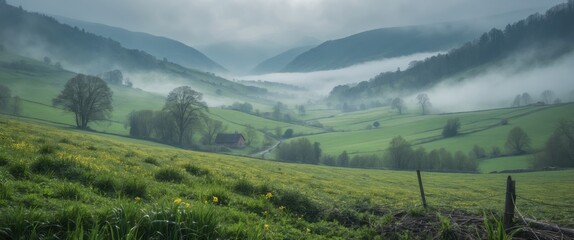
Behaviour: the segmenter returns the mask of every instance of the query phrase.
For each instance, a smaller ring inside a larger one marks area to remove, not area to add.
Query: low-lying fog
[[[548,65],[537,65],[530,63],[525,63],[528,59],[532,59],[531,55],[525,54],[509,59],[503,64],[487,69],[484,73],[467,78],[459,83],[449,78],[431,89],[424,91],[429,97],[435,112],[454,112],[509,107],[517,94],[529,93],[535,102],[541,101],[541,93],[545,90],[552,90],[562,102],[574,101],[574,54],[567,55]],[[285,83],[304,87],[310,90],[312,98],[326,97],[334,86],[343,84],[356,83],[367,80],[384,71],[394,71],[398,68],[406,69],[411,61],[420,60],[438,53],[421,53],[413,55],[371,62],[336,70],[311,72],[307,73],[278,73],[240,77],[242,79],[267,81]],[[416,95],[419,93],[408,96],[403,96],[407,103],[412,106],[410,111],[416,111]]]
[[[338,85],[356,83],[368,80],[382,72],[391,71],[396,71],[398,67],[403,70],[407,68],[410,62],[416,60],[421,60],[439,53],[419,53],[412,55],[387,59],[379,61],[373,61],[340,69],[302,73],[276,73],[238,77],[238,79],[247,80],[258,80],[283,83],[299,86],[311,90],[315,98],[320,97],[326,97],[333,88]]]

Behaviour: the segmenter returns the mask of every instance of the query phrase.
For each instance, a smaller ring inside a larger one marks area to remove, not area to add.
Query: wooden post
[[[424,190],[420,173],[420,170],[416,170],[418,179],[419,187],[422,200],[423,206],[425,208],[427,208],[427,205],[425,197]]]
[[[508,176],[507,179],[506,191],[505,206],[504,216],[503,221],[505,229],[508,231],[512,226],[514,216],[515,208],[516,195],[515,190],[515,181],[512,180],[511,176]]]

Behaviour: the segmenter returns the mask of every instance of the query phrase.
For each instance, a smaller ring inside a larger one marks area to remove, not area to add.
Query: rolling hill
[[[171,39],[140,32],[135,32],[116,27],[108,26],[103,24],[87,22],[59,16],[55,16],[56,20],[62,23],[70,25],[98,35],[118,41],[125,48],[142,50],[150,54],[159,59],[167,58],[167,60],[176,63],[185,67],[199,70],[219,73],[228,71],[226,69],[196,49],[178,41]]]
[[[544,15],[536,14],[512,24],[508,24],[503,30],[494,28],[484,33],[478,38],[446,53],[437,55],[418,62],[413,62],[405,71],[385,72],[380,74],[367,81],[361,82],[352,86],[348,85],[337,86],[330,93],[330,99],[354,100],[375,95],[379,97],[392,91],[411,92],[429,88],[434,86],[447,78],[474,71],[478,72],[487,71],[482,68],[505,66],[506,61],[511,63],[518,69],[532,69],[538,66],[548,66],[562,57],[566,56],[574,50],[574,29],[572,24],[574,20],[574,3],[570,1],[556,6],[547,11]]]
[[[411,26],[382,28],[358,33],[353,35],[338,39],[327,41],[299,55],[292,61],[282,68],[281,72],[305,72],[338,69],[370,61],[409,55],[422,52],[430,52],[445,51],[471,40],[493,27],[502,27],[508,23],[516,21],[539,10],[537,9],[525,9],[476,19],[463,20],[456,22],[438,23],[434,24]]]
[[[53,18],[36,13],[30,13],[22,9],[0,2],[0,45],[10,53],[39,60],[44,59],[45,62],[71,71],[96,75],[116,69],[120,69],[134,84],[135,88],[144,88],[161,94],[165,94],[175,87],[183,85],[192,85],[195,90],[202,92],[207,101],[218,105],[244,99],[255,102],[264,103],[268,101],[263,98],[266,93],[265,89],[244,85],[219,77],[214,74],[187,68],[171,62],[158,59],[144,51],[124,48],[119,42],[93,34],[81,29],[60,23]]]
[[[290,49],[279,54],[273,57],[267,59],[257,65],[251,72],[253,74],[262,74],[266,73],[279,72],[289,63],[299,55],[313,48],[313,46],[306,46],[300,47]]]

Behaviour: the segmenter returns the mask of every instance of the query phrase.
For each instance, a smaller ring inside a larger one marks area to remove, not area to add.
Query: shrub
[[[89,169],[72,160],[64,159],[57,159],[53,157],[44,155],[39,157],[38,159],[31,164],[31,170],[36,173],[53,175],[58,178],[65,179],[73,181],[78,181],[86,183],[90,182],[94,177],[91,173]]]
[[[209,171],[190,164],[188,164],[183,166],[186,171],[187,172],[192,175],[197,176],[201,176],[208,175],[209,173]]]
[[[452,137],[457,135],[461,125],[460,122],[459,118],[452,118],[454,119],[449,119],[445,125],[442,132],[443,137]]]
[[[256,188],[252,183],[247,180],[242,178],[233,185],[233,191],[245,195],[250,195],[256,192]]]
[[[509,123],[508,119],[501,119],[500,124],[503,125],[507,125]]]
[[[0,155],[0,166],[3,166],[8,164],[9,162],[9,160],[6,156]]]
[[[168,182],[181,183],[185,178],[185,177],[180,170],[173,168],[162,168],[155,173],[155,179],[162,182]]]
[[[118,185],[117,181],[112,178],[112,177],[106,175],[96,178],[93,184],[94,187],[103,193],[109,194],[114,193],[117,189]]]
[[[19,161],[9,166],[8,170],[11,175],[17,179],[22,179],[28,177],[29,173],[28,172],[28,166],[23,161]]]
[[[157,166],[159,166],[160,165],[158,161],[157,160],[157,159],[150,157],[148,157],[144,159],[144,162],[150,164]]]
[[[76,185],[72,184],[64,184],[59,188],[58,188],[55,194],[58,198],[73,200],[78,200],[81,198],[81,194],[80,190]]]
[[[130,179],[132,180],[128,180],[123,184],[122,189],[122,193],[127,196],[133,198],[138,197],[145,198],[147,194],[147,185],[144,183],[135,179]]]
[[[320,216],[321,210],[318,204],[307,197],[298,191],[294,190],[279,190],[272,194],[275,194],[270,199],[273,204],[279,207],[283,206],[289,211],[296,214],[301,215],[308,221],[317,221]]]
[[[56,152],[59,148],[57,145],[47,144],[43,145],[42,145],[38,151],[39,154],[43,154],[44,155],[48,154],[52,154]]]
[[[97,147],[93,146],[88,146],[87,149],[89,150],[96,151],[97,149]]]

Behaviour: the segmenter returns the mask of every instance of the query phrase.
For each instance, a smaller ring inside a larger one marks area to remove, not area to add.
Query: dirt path
[[[261,156],[261,158],[265,158],[265,154],[266,154],[272,151],[279,146],[282,142],[281,140],[278,140],[275,144],[268,148],[264,150],[250,155],[252,157],[257,157]]]

